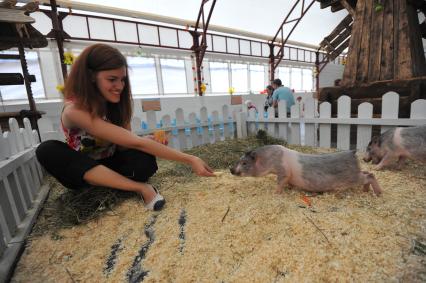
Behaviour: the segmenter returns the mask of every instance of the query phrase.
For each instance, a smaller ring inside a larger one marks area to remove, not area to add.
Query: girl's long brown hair
[[[112,123],[123,127],[130,123],[132,112],[132,108],[133,104],[128,75],[128,68],[126,58],[117,49],[105,44],[96,44],[88,47],[80,54],[74,63],[65,84],[64,94],[66,99],[71,99],[76,102],[79,106],[84,108],[93,116],[105,117]],[[99,91],[96,84],[96,72],[115,69],[125,67],[126,71],[125,84],[120,99],[119,103],[113,103],[107,102]]]

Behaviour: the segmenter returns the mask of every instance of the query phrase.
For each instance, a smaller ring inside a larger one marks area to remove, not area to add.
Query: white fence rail
[[[248,110],[243,102],[242,112],[237,112],[228,105],[223,105],[220,111],[216,110],[211,112],[204,106],[196,111],[185,114],[182,108],[178,108],[172,113],[158,117],[156,111],[147,111],[145,121],[138,117],[132,118],[132,130],[139,135],[150,134],[159,129],[164,130],[169,136],[170,146],[177,149],[188,149],[200,145],[238,137],[242,138],[254,133],[259,129],[265,129],[270,135],[287,140],[291,144],[303,144],[313,146],[332,147],[332,125],[337,125],[337,136],[336,147],[345,150],[351,147],[351,125],[356,125],[356,148],[363,151],[372,137],[372,125],[381,126],[381,131],[397,126],[413,126],[426,124],[426,100],[422,99],[413,102],[411,106],[411,117],[406,119],[398,119],[398,105],[399,97],[397,93],[389,92],[383,96],[381,118],[373,118],[373,106],[369,103],[359,104],[357,118],[351,117],[350,109],[351,99],[344,95],[338,101],[337,118],[331,118],[331,105],[326,102],[320,104],[312,98],[306,98],[303,106],[298,104],[291,107],[290,117],[287,117],[285,101],[279,103],[278,118],[275,118],[273,107],[264,114],[263,109],[265,97],[261,95],[246,96],[245,100],[250,99],[257,109]],[[24,119],[25,128],[19,128],[16,120],[10,119],[10,132],[4,132],[0,139],[0,282],[5,279],[21,248],[25,237],[30,230],[40,207],[47,194],[48,187],[42,185],[43,171],[35,157],[35,150],[39,142],[37,132],[31,129],[29,120]],[[42,140],[65,140],[62,131],[54,128],[54,122],[46,118],[41,118],[38,123]]]
[[[173,116],[165,115],[158,119],[155,111],[147,111],[147,121],[143,121],[137,117],[132,118],[132,130],[139,135],[145,135],[150,134],[157,130],[164,130],[169,137],[170,146],[177,149],[190,149],[196,146],[209,143],[213,143],[217,141],[222,141],[226,139],[233,139],[236,135],[235,130],[236,124],[227,104],[222,106],[222,111],[214,111],[209,114],[207,108],[203,107],[197,112],[191,112],[187,116],[181,108],[177,108]]]
[[[0,137],[0,282],[6,281],[10,270],[23,247],[25,238],[30,231],[41,206],[47,194],[48,190],[48,186],[43,186],[42,181],[44,173],[35,156],[35,150],[39,142],[37,131],[31,129],[30,122],[26,117],[24,120],[24,128],[19,128],[18,123],[15,119],[9,119],[9,125],[10,131],[3,133]]]
[[[146,111],[146,120],[139,117],[132,117],[132,131],[139,135],[145,135],[150,134],[157,130],[164,130],[169,136],[170,146],[181,150],[204,144],[236,137],[245,137],[256,132],[260,129],[264,129],[272,136],[286,140],[291,144],[327,147],[336,147],[343,150],[347,150],[352,146],[359,150],[364,150],[371,139],[373,126],[380,126],[382,132],[390,128],[398,126],[413,126],[426,124],[426,100],[420,99],[413,102],[411,106],[411,118],[398,118],[399,95],[394,92],[388,92],[383,97],[381,118],[373,118],[373,105],[367,102],[358,105],[357,117],[351,117],[351,99],[347,96],[342,96],[338,99],[337,118],[331,118],[331,104],[327,102],[320,103],[309,96],[305,99],[303,105],[297,104],[291,107],[290,115],[287,116],[285,101],[279,101],[278,118],[275,118],[274,110],[271,106],[265,114],[263,108],[265,97],[261,95],[252,95],[243,97],[245,101],[250,100],[257,108],[248,110],[243,102],[242,112],[231,111],[230,105],[223,105],[220,111],[209,112],[207,107],[202,107],[197,111],[185,114],[182,108],[177,108],[174,112],[159,117],[158,112],[154,111]],[[64,136],[60,130],[53,128],[53,123],[47,118],[43,118],[38,121],[42,140],[56,139],[64,141]],[[336,125],[337,138],[334,144],[332,141],[332,125]],[[356,125],[356,139],[351,136],[351,125]],[[351,140],[357,141],[351,145]]]
[[[302,144],[311,146],[332,147],[332,125],[337,125],[337,134],[336,147],[343,150],[350,149],[351,133],[350,129],[351,125],[356,125],[356,144],[353,145],[359,150],[364,150],[371,139],[372,135],[372,126],[381,126],[381,132],[397,126],[417,126],[426,124],[426,100],[422,99],[414,101],[411,105],[411,113],[410,118],[402,119],[398,117],[398,109],[399,95],[394,92],[390,92],[383,95],[382,106],[382,118],[373,118],[373,104],[365,102],[358,106],[358,114],[356,118],[352,118],[350,113],[351,105],[351,99],[347,96],[342,96],[338,99],[337,118],[331,118],[331,104],[327,102],[322,103],[316,108],[317,101],[311,98],[306,99],[303,106],[298,104],[291,107],[290,117],[287,117],[285,101],[279,102],[279,112],[278,118],[275,118],[272,112],[264,113],[257,112],[253,109],[243,112],[238,120],[237,128],[244,128],[236,131],[239,133],[238,137],[245,137],[244,130],[247,126],[248,134],[252,134],[259,129],[267,129],[268,133],[273,136],[285,139],[291,144]],[[263,104],[263,99],[258,99],[253,101],[257,109],[261,109]],[[304,108],[304,111],[299,111]]]

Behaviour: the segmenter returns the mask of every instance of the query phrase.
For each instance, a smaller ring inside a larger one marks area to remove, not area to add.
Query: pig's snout
[[[368,149],[367,148],[367,152],[365,152],[365,155],[364,153],[362,160],[363,158],[363,161],[368,163],[369,162],[372,160],[372,156]]]
[[[241,173],[237,171],[235,167],[231,167],[230,170],[231,174],[234,175],[239,176],[240,174]]]

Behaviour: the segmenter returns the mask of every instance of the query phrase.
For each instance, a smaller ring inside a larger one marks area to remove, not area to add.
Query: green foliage
[[[383,6],[380,2],[376,2],[374,6],[375,12],[379,12],[383,10],[384,7]]]

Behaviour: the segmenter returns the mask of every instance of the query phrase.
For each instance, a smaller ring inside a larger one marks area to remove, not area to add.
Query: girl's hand
[[[193,156],[193,158],[191,162],[191,165],[193,172],[200,176],[209,177],[215,177],[216,175],[214,174],[212,169],[201,159],[195,156]]]

